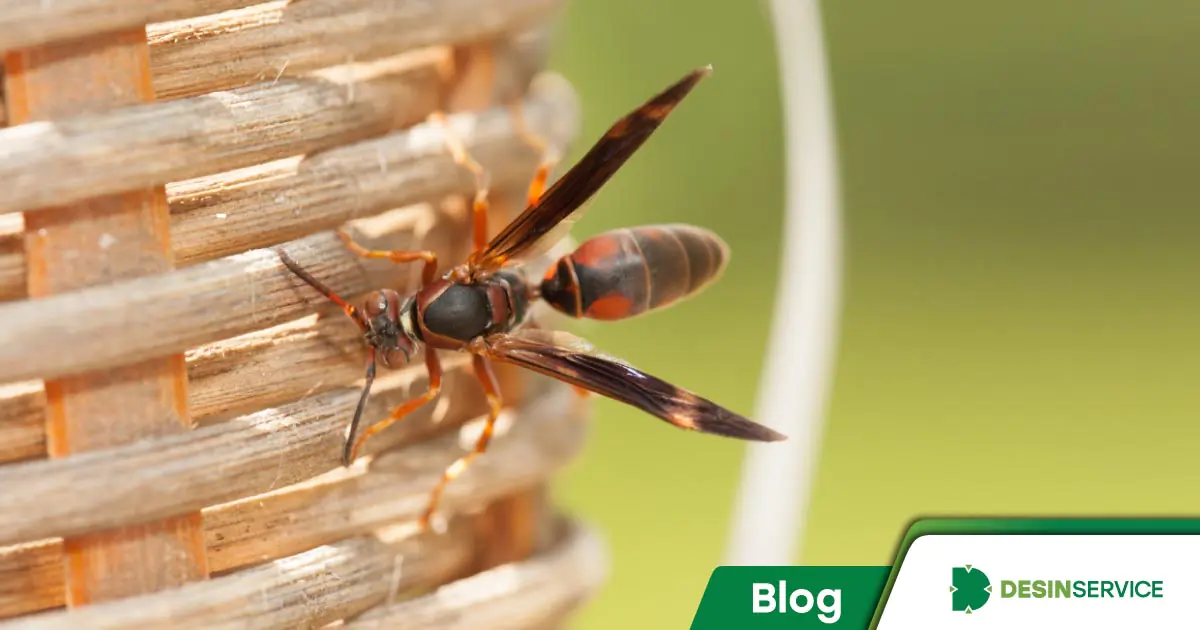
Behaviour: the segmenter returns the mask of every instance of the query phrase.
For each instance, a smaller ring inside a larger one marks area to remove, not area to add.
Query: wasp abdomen
[[[664,225],[620,229],[604,233],[585,241],[571,254],[560,259],[548,272],[541,286],[541,296],[555,308],[571,316],[603,320],[624,319],[666,306],[697,292],[719,277],[729,258],[729,249],[718,236],[708,230],[688,225]]]

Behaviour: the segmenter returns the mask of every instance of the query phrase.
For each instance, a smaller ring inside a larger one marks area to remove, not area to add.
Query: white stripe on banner
[[[1200,628],[1200,535],[953,535],[929,534],[915,540],[905,557],[879,623],[880,630],[932,629],[979,630],[1001,629],[1078,628]]]

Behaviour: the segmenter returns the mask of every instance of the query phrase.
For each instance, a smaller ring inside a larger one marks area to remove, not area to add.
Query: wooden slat
[[[57,376],[161,356],[250,331],[269,327],[307,314],[318,303],[310,289],[284,267],[274,249],[256,250],[182,270],[33,301],[11,302],[0,306],[0,369],[0,382]],[[293,257],[342,295],[357,295],[386,284],[371,281],[360,262],[334,234],[326,232],[286,244]],[[71,312],[75,315],[70,328],[57,327],[44,313]],[[56,348],[65,354],[52,358]],[[20,335],[34,335],[21,342]]]
[[[248,252],[191,268],[34,301],[21,301],[0,305],[0,371],[0,382],[59,376],[159,356],[305,316],[317,302],[311,289],[284,267],[274,249]],[[284,245],[297,261],[341,295],[358,295],[372,289],[393,284],[374,281],[365,272],[361,260],[348,251],[335,234],[324,232]],[[46,312],[69,312],[75,315],[70,328],[61,328]],[[383,263],[392,274],[398,274],[400,267]],[[435,222],[435,229],[446,229],[448,221]],[[412,244],[401,242],[395,244],[399,249]],[[129,336],[128,330],[138,330],[137,336]]]
[[[466,449],[481,427],[481,417],[463,428],[395,450],[380,453],[368,467],[370,474],[360,468],[336,471],[311,483],[205,510],[206,524],[211,540],[221,540],[211,548],[215,567],[238,566],[277,557],[386,524],[416,519],[426,507],[430,490],[448,465]],[[550,381],[530,402],[509,413],[492,449],[446,489],[442,513],[455,513],[487,503],[544,480],[573,459],[580,451],[585,433],[587,413],[572,391]],[[510,421],[518,414],[521,422]]]
[[[204,15],[243,7],[254,4],[255,0],[157,0],[151,3],[140,0],[53,0],[0,0],[0,51],[37,45],[94,34],[139,27],[148,23]]]
[[[0,301],[26,297],[27,293],[24,246],[24,223],[21,213],[0,215]]]
[[[29,458],[46,456],[45,437],[45,396],[41,381],[12,383],[0,386],[0,464]]]
[[[153,81],[159,100],[167,100],[168,91],[176,98],[204,93],[200,91],[193,92],[184,87],[170,90],[171,85],[186,86],[194,75],[186,58],[180,59],[178,53],[164,57],[163,52],[178,46],[189,47],[185,41],[193,32],[208,30],[205,25],[222,17],[206,17],[196,20],[184,20],[147,26],[152,40],[150,47],[152,72],[157,79]],[[544,68],[549,41],[548,29],[537,27],[522,31],[507,22],[502,14],[499,21],[484,25],[496,33],[505,33],[497,42],[503,46],[501,76],[507,78],[498,87],[516,88],[509,96],[523,93],[522,77]],[[394,32],[373,31],[376,52],[410,50],[412,46]],[[115,2],[138,2],[140,7],[151,10],[158,4],[177,4],[176,0],[149,4],[141,0],[61,0],[51,3],[40,0],[31,0],[51,9],[74,2],[105,5]],[[449,23],[444,28],[453,38],[445,43],[473,40],[472,31],[462,29],[476,23],[469,20]],[[268,76],[259,77],[258,82],[270,83],[282,76],[291,76],[293,68],[285,62],[278,68],[273,68]],[[227,3],[254,4],[244,0],[202,0],[195,3],[194,15],[213,13],[202,9],[204,4]],[[245,63],[243,51],[226,49],[224,63]],[[495,10],[496,4],[485,0],[475,0],[481,4],[485,16]],[[386,14],[396,11],[397,3],[389,1],[379,8]],[[6,126],[7,114],[4,107],[0,104],[0,127]],[[337,65],[351,61],[351,57],[332,58],[329,65]],[[189,60],[197,64],[214,62],[211,58],[196,58]],[[7,2],[26,2],[30,0],[0,0],[0,8]],[[205,54],[202,50],[188,49],[191,55]],[[4,28],[3,16],[0,12],[0,28]],[[259,59],[260,63],[270,63],[271,59]],[[431,10],[438,10],[439,5],[433,4]],[[173,66],[169,69],[164,66],[168,61]],[[561,5],[563,0],[555,0],[555,4]]]
[[[307,318],[209,345],[188,353],[189,403],[192,418],[202,424],[232,412],[246,413],[349,384],[362,376],[361,332],[351,321],[337,317]],[[43,419],[45,412],[45,397],[39,380],[0,386],[0,463],[46,457]]]
[[[546,481],[495,501],[477,514],[473,514],[465,519],[475,532],[477,543],[473,559],[466,574],[473,574],[505,564],[520,561],[548,548],[557,538],[553,508],[549,499],[548,479]]]
[[[0,543],[6,544],[49,536],[66,536],[156,519],[288,485],[340,466],[345,431],[358,400],[358,388],[335,390],[184,434],[130,444],[62,459],[14,464],[0,468],[0,487],[5,488],[5,510],[0,511]],[[388,376],[377,383],[379,394],[370,401],[372,417],[381,417],[386,409],[409,397],[408,381]],[[475,387],[450,390],[448,382],[444,400],[477,392]],[[428,411],[437,414],[436,405]]]
[[[149,25],[152,81],[159,100],[170,100],[259,83],[273,83],[306,70],[395,55],[420,47],[415,43],[446,44],[471,41],[502,34],[507,59],[527,59],[507,70],[535,70],[543,67],[548,34],[541,28],[522,30],[527,24],[549,20],[563,0],[524,0],[502,3],[478,0],[437,3],[396,2],[389,0],[359,1],[351,14],[341,15],[317,14],[314,5],[329,4],[329,0],[305,0],[302,16],[297,2],[271,2],[226,14]],[[307,40],[296,40],[297,33],[311,31],[328,35],[324,28],[332,22],[334,30],[343,31],[366,18],[372,21],[344,40],[325,42],[325,48],[313,50]],[[114,0],[59,0],[51,5],[43,0],[31,0],[54,7],[75,3],[106,4]],[[252,76],[226,74],[229,67],[259,70]],[[0,32],[7,27],[2,11],[5,4],[30,0],[0,0]],[[410,37],[400,37],[388,27],[415,29]],[[243,0],[204,0],[209,3],[252,4]],[[6,124],[7,112],[0,106],[0,128]],[[203,14],[201,1],[193,13]],[[41,39],[54,37],[52,28]],[[434,33],[443,33],[446,39],[438,39]]]
[[[373,610],[348,623],[346,628],[356,630],[379,629],[463,630],[477,628],[527,628],[555,620],[587,599],[601,586],[607,574],[607,560],[604,546],[599,537],[587,527],[576,525],[569,528],[566,540],[550,551],[527,560],[498,567],[438,588],[428,595]]]
[[[156,519],[289,485],[339,466],[345,429],[358,401],[358,388],[334,390],[275,408],[158,441],[146,441],[67,458],[15,464],[0,468],[0,487],[6,487],[5,509],[0,515],[0,544],[51,536],[67,536]],[[388,378],[378,383],[378,395],[372,397],[373,412],[378,413],[387,402],[393,406],[410,397],[408,382]]]
[[[365,532],[386,523],[414,520],[424,508],[428,492],[446,465],[463,450],[465,439],[457,433],[415,443],[417,428],[404,439],[411,445],[379,455],[369,474],[361,467],[335,470],[309,482],[206,509],[204,515],[211,566],[214,573],[266,561]],[[531,401],[520,410],[521,422],[513,423],[471,470],[448,487],[444,499],[444,511],[451,513],[478,506],[539,482],[572,460],[582,448],[586,410],[571,390],[546,379],[538,379]],[[54,561],[61,557],[61,547],[54,541],[0,548],[0,616],[20,614],[61,604],[63,596]],[[446,423],[457,422],[456,404],[447,413]],[[376,438],[387,441],[385,433]]]
[[[306,158],[275,163],[264,171],[225,174],[214,179],[167,185],[172,205],[172,235],[178,239],[177,255],[185,265],[280,242],[393,207],[438,199],[451,194],[473,192],[474,180],[452,160],[445,146],[443,128],[425,123],[402,132],[312,155]],[[512,117],[505,108],[494,108],[483,113],[452,115],[451,124],[476,159],[486,167],[496,189],[525,187],[539,159],[516,135]],[[531,128],[555,145],[564,146],[578,133],[578,106],[568,85],[556,76],[539,80],[524,103],[525,118]]]
[[[234,88],[356,60],[371,59],[398,54],[426,46],[489,39],[501,33],[517,32],[550,18],[561,0],[440,0],[436,2],[398,2],[394,0],[303,0],[298,2],[276,1],[218,15],[178,22],[153,25],[147,30],[151,42],[156,91],[166,99]]]
[[[388,599],[394,585],[402,592],[438,583],[453,572],[463,559],[465,542],[461,528],[450,528],[450,534],[441,538],[426,536],[387,544],[373,537],[355,538],[320,547],[271,564],[167,592],[66,612],[50,613],[1,625],[5,630],[96,629],[195,629],[244,627],[267,628],[314,628],[367,611],[347,626],[351,628],[522,628],[553,620],[591,596],[603,581],[607,571],[604,544],[587,526],[571,524],[563,539],[550,549],[526,561],[508,564],[437,588],[433,593],[373,610],[369,608]]]
[[[0,212],[21,211],[228,170],[359,140],[420,121],[435,108],[439,78],[431,63],[437,59],[436,52],[390,60],[345,76],[283,79],[277,82],[181,100],[124,107],[104,112],[0,129],[0,180],[6,183],[5,195],[0,196]]]
[[[12,302],[0,305],[0,320],[7,323],[0,331],[0,382],[49,377],[154,357],[272,325],[300,316],[306,306],[299,281],[286,270],[273,250],[256,250],[166,274],[117,283],[33,302]],[[332,234],[325,233],[292,242],[290,249],[298,261],[340,293],[354,295],[381,285],[367,283],[356,260]],[[43,315],[47,312],[69,312],[75,315],[72,326],[65,329]],[[135,338],[123,333],[131,329],[140,332]]]
[[[441,126],[423,123],[404,131],[310,155],[286,159],[167,185],[167,194],[171,209],[172,237],[177,265],[187,266],[255,248],[270,246],[323,229],[330,229],[349,219],[473,190],[474,181],[449,158]],[[450,120],[474,156],[487,168],[497,188],[525,185],[536,164],[537,156],[516,136],[511,116],[505,108],[497,108],[478,115],[460,114]],[[579,118],[574,94],[561,78],[548,76],[536,82],[524,107],[529,127],[556,145],[564,146],[577,133]],[[0,215],[0,301],[25,296],[25,265],[19,215]]]
[[[120,279],[168,271],[173,268],[164,188],[129,186],[122,194],[54,201],[57,205],[24,217],[28,291],[32,297],[54,296]],[[78,374],[45,382],[47,448],[52,458],[81,454],[148,437],[182,434],[190,425],[183,354],[129,363],[100,372]],[[5,58],[5,97],[10,123],[26,124],[154,100],[144,28],[53,45],[10,51]],[[208,576],[199,511],[176,513],[158,522],[130,522],[120,530],[83,532],[64,541],[68,605],[80,605],[164,589]]]
[[[361,331],[337,310],[332,316],[316,320],[310,317],[199,347],[189,353],[189,402],[194,418],[203,421],[220,414],[255,411],[311,394],[349,385],[363,376]],[[0,386],[0,461],[44,456],[44,431],[40,425],[44,410],[45,400],[37,381]],[[445,221],[438,229],[428,232],[419,241],[420,245],[448,254],[465,251],[465,230]],[[411,227],[433,220],[428,209],[414,208],[386,215],[376,222],[387,224],[384,235],[406,239],[415,233]],[[363,289],[386,285],[409,291],[415,284],[412,271],[402,266],[373,266],[378,272],[362,282]],[[310,305],[324,309],[326,305],[313,293]]]
[[[67,613],[51,613],[0,625],[3,629],[79,629],[127,628],[173,630],[223,628],[317,628],[385,601],[392,583],[404,590],[429,588],[452,578],[469,558],[469,540],[465,528],[455,527],[445,536],[419,536],[388,545],[374,537],[353,538],[317,548],[265,565],[161,594],[89,607]],[[396,557],[401,558],[403,572],[395,573]]]
[[[189,407],[193,418],[203,424],[233,413],[247,413],[353,383],[362,376],[362,332],[337,310],[325,310],[332,317],[304,318],[196,348],[187,354],[189,381]],[[0,463],[45,457],[44,409],[46,401],[39,382],[25,382],[0,385]],[[446,253],[464,249],[467,239],[466,230],[444,222],[441,229],[430,232],[419,240],[420,247]],[[417,285],[414,271],[386,265],[365,284],[372,286],[390,286],[405,293]],[[427,210],[416,208],[383,216],[379,222],[407,232],[406,226],[425,222]],[[568,242],[529,264],[531,273],[535,278],[560,254],[571,250]],[[539,305],[535,310],[540,322],[555,315]],[[382,236],[392,240],[398,235],[385,230]]]
[[[495,12],[506,14],[494,19],[491,2],[456,0],[440,3],[399,3],[381,0],[351,0],[349,4],[330,0],[295,0],[256,7],[224,16],[233,19],[214,31],[191,31],[191,42],[180,39],[162,40],[159,51],[188,50],[196,64],[224,65],[219,72],[199,73],[199,77],[220,75],[219,81],[237,81],[241,72],[265,60],[274,72],[252,76],[265,92],[278,85],[333,85],[343,93],[309,91],[304,98],[333,101],[333,108],[318,102],[306,113],[271,119],[253,95],[223,93],[198,97],[219,100],[222,107],[239,111],[213,136],[211,127],[203,129],[198,158],[190,129],[179,136],[164,135],[166,143],[150,153],[147,145],[123,149],[133,160],[160,160],[148,171],[120,172],[108,160],[117,135],[143,132],[144,120],[119,122],[95,136],[77,132],[109,114],[89,114],[73,119],[58,119],[48,125],[23,125],[18,133],[0,132],[0,177],[5,177],[5,158],[16,156],[23,159],[25,167],[11,172],[45,172],[46,163],[30,162],[25,137],[52,144],[59,140],[65,161],[49,163],[67,167],[86,165],[105,172],[106,181],[97,180],[87,193],[66,183],[56,194],[46,194],[57,202],[107,192],[103,187],[118,179],[122,188],[112,188],[115,196],[128,185],[140,185],[138,172],[149,187],[162,184],[173,168],[201,176],[208,186],[183,191],[188,204],[180,214],[182,221],[195,220],[190,226],[198,241],[207,238],[214,246],[201,246],[189,262],[213,261],[190,279],[184,271],[114,285],[125,293],[88,289],[75,292],[76,302],[58,303],[49,298],[38,305],[45,311],[75,305],[86,311],[57,333],[73,335],[79,322],[100,322],[92,334],[111,333],[108,349],[102,342],[78,355],[72,346],[70,361],[51,362],[49,371],[13,365],[10,379],[4,371],[10,367],[8,351],[21,352],[0,341],[0,382],[35,376],[51,377],[63,382],[80,379],[78,370],[101,368],[109,375],[121,373],[123,363],[141,355],[147,364],[164,354],[195,345],[197,339],[216,342],[194,353],[193,370],[211,387],[198,404],[211,412],[204,427],[191,434],[76,455],[63,462],[47,461],[0,467],[0,487],[31,487],[31,494],[5,494],[5,505],[25,514],[43,513],[27,521],[0,513],[0,542],[32,535],[61,534],[69,536],[137,523],[151,518],[171,518],[180,511],[239,497],[235,502],[206,510],[214,567],[223,567],[222,562],[257,562],[322,544],[354,545],[365,541],[335,541],[399,519],[410,519],[424,507],[425,495],[446,465],[471,441],[470,436],[448,435],[403,451],[403,460],[389,453],[366,460],[371,474],[362,465],[346,471],[335,464],[342,437],[333,428],[347,420],[358,393],[357,389],[338,387],[356,376],[344,359],[360,350],[352,330],[338,318],[294,322],[266,332],[261,328],[286,321],[312,308],[314,299],[294,303],[279,296],[286,289],[272,274],[283,269],[262,251],[240,252],[309,234],[362,214],[374,214],[389,207],[382,200],[396,197],[393,186],[422,199],[410,198],[404,202],[419,201],[445,193],[417,189],[413,182],[425,183],[430,177],[418,170],[400,174],[409,180],[389,183],[388,163],[396,162],[403,171],[437,160],[439,172],[450,173],[446,192],[459,192],[468,180],[448,161],[442,148],[427,142],[424,156],[415,162],[406,162],[414,153],[412,145],[385,160],[376,145],[374,155],[364,152],[341,155],[348,161],[288,158],[264,168],[254,167],[226,174],[242,178],[238,188],[258,195],[251,197],[226,196],[228,179],[203,174],[303,152],[310,152],[379,133],[379,120],[386,120],[384,127],[411,124],[429,110],[425,103],[416,103],[396,116],[379,112],[396,104],[369,92],[399,92],[409,88],[406,73],[432,72],[436,51],[356,65],[352,77],[344,68],[321,72],[319,76],[294,79],[287,76],[344,61],[375,59],[425,45],[456,41],[455,36],[431,34],[447,29],[471,40],[545,18],[536,9],[538,0],[518,0]],[[381,594],[377,586],[382,574],[376,565],[361,565],[356,555],[387,556],[388,548],[366,539],[365,547],[346,550],[344,555],[294,558],[282,568],[301,571],[276,582],[251,581],[201,585],[135,600],[146,606],[102,605],[87,608],[82,615],[50,616],[31,621],[57,627],[97,626],[146,627],[181,622],[203,628],[226,623],[241,625],[251,622],[281,627],[320,625],[360,611],[377,602]],[[497,448],[448,492],[445,504],[450,511],[499,497],[488,493],[509,493],[507,498],[491,507],[502,522],[512,506],[524,515],[539,511],[526,498],[543,496],[527,488],[541,488],[546,475],[579,450],[579,424],[557,423],[566,433],[560,436],[552,426],[542,426],[548,413],[561,422],[564,404],[546,399],[528,409],[520,425],[534,424],[530,434],[501,430]],[[449,428],[467,406],[481,406],[477,390],[474,396],[458,391],[464,383],[464,356],[448,360],[447,391],[440,402],[371,443],[369,455],[396,443],[407,443],[434,430]],[[377,285],[363,270],[327,254],[331,253],[329,234],[320,234],[288,244],[294,256],[321,278],[342,278],[349,287],[338,291],[350,295]],[[6,562],[16,557],[35,573],[54,567],[64,548],[51,539],[20,548],[0,549],[0,605],[5,601]],[[422,387],[423,381],[411,378],[414,369],[380,379],[368,415],[378,417],[387,406],[412,395],[412,386]],[[289,363],[305,362],[317,342],[328,342],[334,349],[315,353],[319,358],[337,362],[337,367],[320,374],[319,368],[307,366],[278,377],[253,378],[254,372],[286,370]],[[343,48],[351,54],[336,60],[337,44],[330,40],[316,56],[308,55],[314,43],[357,21],[362,39]],[[0,391],[0,452],[4,445],[4,403],[10,400],[29,411],[45,404],[45,397],[27,387],[10,391],[8,399]],[[522,527],[511,536],[492,536],[497,541],[512,540],[511,558],[526,555],[533,524],[520,517]],[[414,236],[425,229],[462,228],[462,209],[440,213],[436,222],[411,226]],[[38,259],[7,261],[0,236],[0,295],[4,295],[3,271],[14,268],[38,273]],[[15,594],[19,604],[56,605],[63,600],[44,589],[25,597]],[[140,317],[176,321],[164,342],[159,332],[132,320]],[[153,297],[167,301],[185,293],[193,296],[189,310],[174,312]],[[309,214],[303,208],[279,208],[282,199],[295,192],[313,205]],[[6,208],[7,198],[0,200],[0,210],[38,211],[36,196]],[[0,308],[0,322],[15,314],[18,327],[32,311],[5,307]],[[229,415],[298,398],[296,402],[229,420]],[[436,79],[421,88],[424,96],[438,96],[443,83]],[[205,212],[210,204],[231,203],[237,212]],[[158,119],[153,111],[147,118],[178,127],[187,117]],[[290,50],[295,49],[276,70],[270,55]],[[413,36],[399,37],[380,26],[396,18],[393,27]],[[448,26],[442,22],[455,11],[472,13]],[[480,555],[465,566],[456,558],[450,565],[460,571],[478,565]],[[121,331],[129,353],[110,348]],[[335,128],[310,135],[305,127],[315,123]],[[213,313],[232,314],[232,323],[212,322]],[[504,559],[494,548],[487,553],[485,565]],[[556,401],[577,400],[559,385]],[[255,125],[284,126],[277,137]],[[184,362],[177,355],[173,368],[177,376],[184,374]],[[337,435],[332,465],[327,433]],[[35,229],[53,215],[30,216]],[[97,242],[104,250],[113,245],[107,232]],[[184,387],[174,391],[181,404],[189,398]],[[168,234],[166,219],[154,225],[159,234]],[[217,341],[243,331],[257,331],[234,340]],[[165,203],[160,189],[155,200],[160,215]],[[366,202],[352,207],[340,200],[364,198]],[[81,138],[101,139],[96,145],[78,145]],[[308,289],[289,277],[291,291]],[[364,89],[368,106],[355,110]],[[164,76],[180,76],[186,68],[179,66]],[[325,119],[322,108],[338,110],[336,115]],[[507,126],[505,141],[513,140],[507,119],[501,126]],[[394,276],[415,271],[391,269],[387,272]],[[318,380],[305,391],[300,389],[305,380]],[[275,105],[298,104],[286,96]],[[49,400],[53,404],[58,395],[52,383]],[[197,110],[197,122],[213,112]],[[236,39],[242,43],[222,50],[221,46]],[[363,195],[364,180],[376,186]],[[554,608],[553,618],[560,618],[565,608]],[[336,331],[320,330],[336,320]],[[542,423],[529,423],[529,416],[542,417]],[[331,472],[304,483],[323,469]],[[33,501],[33,491],[40,492],[43,502]],[[232,451],[232,460],[218,456],[224,451]],[[278,23],[266,21],[277,10]],[[73,175],[69,168],[58,174],[65,178]],[[193,152],[186,161],[179,158],[184,151]],[[490,463],[497,454],[510,459]],[[246,15],[258,20],[257,25],[244,21]],[[200,320],[184,321],[195,311]],[[126,315],[118,331],[117,316]],[[177,295],[166,286],[176,282]],[[329,307],[316,298],[323,313]],[[70,5],[87,0],[61,0]],[[169,245],[158,254],[170,256]],[[117,481],[101,485],[101,477]],[[199,322],[199,332],[187,332]],[[203,544],[195,546],[203,558]],[[539,0],[547,7],[557,2]],[[303,188],[305,176],[312,187]],[[139,333],[130,341],[128,331]],[[504,168],[517,161],[503,161]],[[0,19],[0,35],[6,23]],[[180,22],[166,27],[188,26]],[[425,486],[418,492],[412,484]],[[21,297],[20,287],[12,296]]]

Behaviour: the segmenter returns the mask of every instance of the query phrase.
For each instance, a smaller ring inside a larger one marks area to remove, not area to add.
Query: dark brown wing
[[[519,256],[527,259],[534,254],[528,250],[541,241],[548,247],[564,235],[574,221],[578,219],[584,203],[610,179],[613,175],[648,138],[700,79],[711,73],[711,65],[692,72],[614,124],[584,157],[500,233],[483,250],[473,253],[468,262],[477,269],[494,269]]]
[[[765,441],[780,441],[787,437],[697,395],[643,372],[616,359],[598,354],[583,340],[562,331],[522,330],[516,333],[494,335],[486,339],[489,357],[526,368],[633,406],[681,428],[746,440]]]

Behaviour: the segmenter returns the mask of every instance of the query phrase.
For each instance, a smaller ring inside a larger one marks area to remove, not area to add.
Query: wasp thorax
[[[402,299],[398,293],[392,290],[384,289],[368,295],[363,305],[363,311],[367,324],[365,339],[378,353],[383,363],[391,368],[408,364],[415,350],[415,344],[400,321]]]

